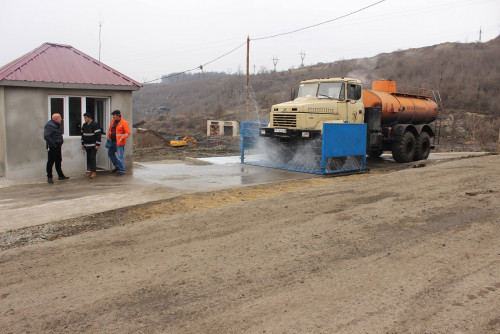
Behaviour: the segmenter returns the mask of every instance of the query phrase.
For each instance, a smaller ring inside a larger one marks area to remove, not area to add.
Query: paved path
[[[128,206],[175,197],[183,194],[218,190],[235,187],[318,177],[323,177],[317,175],[276,169],[242,165],[238,163],[240,157],[223,157],[219,158],[195,159],[187,161],[162,161],[146,163],[134,163],[134,174],[118,178],[109,172],[101,172],[94,181],[78,175],[70,175],[70,181],[56,181],[50,186],[44,179],[32,180],[28,183],[11,182],[4,179],[0,183],[0,232],[42,224],[63,219],[73,218],[92,213],[97,213]],[[375,171],[409,167],[394,162],[389,155],[384,155],[383,159],[369,163],[368,167]],[[474,153],[461,152],[433,154],[429,157],[429,163],[439,160],[471,155],[484,155],[484,153]]]

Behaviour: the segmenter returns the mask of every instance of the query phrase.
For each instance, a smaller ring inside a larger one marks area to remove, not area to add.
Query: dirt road
[[[106,229],[88,232],[36,244],[10,248],[0,252],[1,332],[212,333],[500,333],[500,159],[499,155],[449,161],[424,167],[379,174],[370,174],[337,179],[295,181],[293,186],[282,184],[247,187],[219,193],[202,194],[137,209],[143,218],[124,225],[112,224]],[[115,213],[106,219],[127,220],[128,214]]]

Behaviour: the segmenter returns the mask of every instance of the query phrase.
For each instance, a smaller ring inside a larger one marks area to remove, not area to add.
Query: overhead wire
[[[365,10],[369,8],[379,4],[385,1],[386,0],[382,0],[375,3],[369,5],[357,10],[338,17],[319,23],[305,27],[297,29],[287,32],[277,34],[258,38],[253,38],[252,41],[264,40],[294,33],[315,27],[328,23],[344,18]]]
[[[381,0],[364,7],[354,11],[338,17],[319,23],[287,32],[277,34],[268,36],[251,39],[252,41],[256,41],[274,38],[279,37],[285,35],[291,34],[308,29],[315,27],[341,19],[355,14],[386,1],[387,0]],[[147,83],[169,78],[193,71],[198,69],[203,70],[204,67],[234,52],[246,44],[247,44],[247,40],[245,42],[239,45],[230,51],[208,62],[193,68],[181,72],[177,72],[167,76],[163,76],[160,78],[142,82]]]
[[[177,72],[170,75],[164,76],[163,76],[160,78],[153,79],[151,80],[145,81],[142,83],[150,83],[156,81],[165,79],[181,75],[185,73],[187,73],[198,69],[200,68],[199,66],[197,67],[180,72]]]
[[[246,44],[247,44],[246,40],[245,42],[239,45],[230,51],[202,65],[203,67],[212,63],[226,56],[240,48]]]
[[[155,79],[147,81],[143,83],[148,83],[162,79],[165,79],[183,74],[189,72],[199,69],[202,70],[205,66],[210,64],[230,54],[245,45],[248,42],[244,42],[236,47],[230,51],[208,62],[191,69],[181,72],[177,72],[167,76],[163,76],[160,78]]]

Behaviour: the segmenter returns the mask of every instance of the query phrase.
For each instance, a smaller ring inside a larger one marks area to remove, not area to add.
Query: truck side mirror
[[[292,102],[295,98],[296,93],[295,89],[292,89],[291,94],[291,100]]]

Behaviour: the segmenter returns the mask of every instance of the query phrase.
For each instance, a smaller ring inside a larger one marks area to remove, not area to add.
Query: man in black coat
[[[63,141],[63,130],[61,127],[61,123],[62,119],[60,114],[54,113],[51,120],[46,123],[44,130],[44,136],[48,153],[48,159],[46,167],[48,183],[53,183],[52,170],[55,163],[56,171],[58,175],[58,180],[65,180],[70,178],[65,176],[61,168],[62,157],[61,148]]]
[[[86,150],[87,162],[87,175],[92,179],[96,177],[96,157],[97,151],[101,144],[101,130],[99,126],[96,122],[92,120],[92,115],[88,112],[84,114],[84,123],[81,129],[81,147]]]

